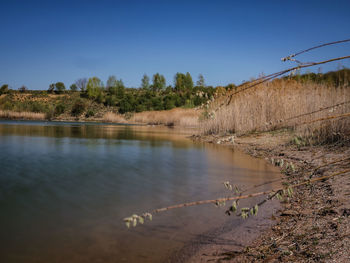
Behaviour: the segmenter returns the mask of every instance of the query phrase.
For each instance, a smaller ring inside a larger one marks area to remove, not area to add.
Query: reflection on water
[[[261,160],[253,159],[241,153],[225,147],[193,142],[185,137],[192,132],[166,128],[136,126],[1,121],[0,126],[0,225],[0,262],[161,262],[195,236],[227,220],[222,211],[210,206],[179,209],[155,216],[153,221],[132,230],[127,230],[122,221],[124,217],[156,208],[189,201],[224,196],[222,182],[227,180],[246,187],[279,177],[277,171]]]

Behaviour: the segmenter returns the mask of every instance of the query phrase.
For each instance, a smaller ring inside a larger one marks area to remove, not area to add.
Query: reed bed
[[[31,120],[44,120],[46,119],[46,115],[45,113],[27,112],[22,112],[8,111],[0,110],[0,118],[8,119],[12,119]]]
[[[111,112],[108,112],[104,114],[102,119],[104,119],[102,120],[106,122],[117,123],[127,123],[127,121],[122,115]]]
[[[147,111],[134,114],[129,120],[130,122],[134,123],[138,123],[154,125],[179,126],[184,127],[199,127],[199,118],[201,115],[202,111],[197,109],[191,109],[175,108],[171,110],[155,111]]]
[[[237,92],[233,90],[217,99],[209,105],[207,117],[201,124],[201,131],[205,134],[232,133],[243,134],[256,131],[267,131],[285,127],[290,127],[294,128],[299,136],[306,138],[312,139],[316,142],[320,142],[337,139],[349,136],[350,128],[350,118],[339,118],[309,123],[314,120],[322,118],[327,118],[331,116],[344,114],[350,112],[350,103],[343,103],[350,101],[350,89],[349,85],[335,86],[311,82],[299,82],[295,80],[287,79],[278,79],[271,82],[264,83],[234,95],[229,103],[229,94]],[[332,107],[332,105],[342,104],[341,105]]]

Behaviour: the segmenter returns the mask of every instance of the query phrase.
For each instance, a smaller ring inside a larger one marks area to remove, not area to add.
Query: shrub
[[[82,114],[85,110],[86,106],[83,100],[77,100],[73,106],[71,111],[71,115],[76,117]]]
[[[86,118],[93,117],[95,115],[95,111],[91,109],[87,111],[85,115]]]
[[[54,112],[54,115],[57,116],[64,113],[66,106],[63,104],[60,104],[56,105]]]

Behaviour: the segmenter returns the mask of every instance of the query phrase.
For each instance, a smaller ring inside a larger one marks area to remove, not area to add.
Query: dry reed
[[[127,122],[123,116],[122,115],[111,112],[107,112],[103,117],[103,121],[107,122],[118,123],[127,123]]]
[[[208,113],[208,118],[201,123],[201,131],[206,134],[229,133],[243,134],[255,131],[266,131],[284,127],[291,127],[296,128],[297,134],[306,138],[313,138],[318,142],[330,139],[331,140],[350,135],[350,118],[337,119],[309,124],[306,123],[312,120],[350,112],[350,103],[342,103],[350,100],[350,88],[348,85],[337,87],[324,84],[317,84],[313,82],[298,82],[294,80],[286,79],[287,80],[278,79],[273,81],[262,84],[233,96],[231,101],[227,106],[229,94],[225,94],[217,99],[209,105]],[[305,113],[315,112],[314,113],[294,118],[293,117],[305,114]],[[328,107],[337,104],[341,104],[340,106],[332,107]],[[297,125],[305,122],[306,124],[301,125]],[[324,108],[328,108],[325,110],[319,110]]]
[[[155,111],[147,111],[134,114],[129,121],[133,123],[138,123],[156,125],[178,126],[185,127],[199,127],[199,118],[201,114],[201,111],[196,109],[190,109],[176,108],[171,110]]]
[[[8,119],[12,119],[31,120],[44,120],[46,119],[46,115],[43,113],[28,112],[24,112],[6,111],[0,110],[0,118]]]

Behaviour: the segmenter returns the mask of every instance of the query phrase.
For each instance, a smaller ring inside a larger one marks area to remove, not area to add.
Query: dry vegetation
[[[111,112],[107,112],[106,115],[105,113],[102,120],[105,122],[118,123],[127,123],[127,122],[123,116],[119,114]]]
[[[44,113],[26,112],[22,112],[6,111],[0,110],[0,118],[8,119],[33,120],[44,120],[46,119],[46,115]]]
[[[201,115],[202,111],[197,109],[190,109],[176,108],[171,110],[157,111],[148,111],[144,112],[136,113],[131,117],[129,121],[133,123],[139,123],[157,125],[161,124],[162,125],[172,126],[191,127],[198,127],[199,123],[199,119]]]
[[[337,139],[348,136],[350,132],[350,118],[338,118],[330,120],[309,123],[310,121],[322,118],[349,113],[350,111],[350,103],[344,103],[350,101],[350,87],[346,85],[336,87],[324,84],[319,84],[312,82],[299,82],[295,80],[285,79],[278,79],[271,82],[264,83],[234,95],[229,103],[229,94],[225,94],[210,104],[208,111],[208,119],[201,124],[202,132],[206,134],[229,133],[243,134],[256,131],[265,131],[285,127],[291,127],[295,128],[298,135],[304,138],[319,142]],[[298,117],[296,116],[317,111],[317,112]],[[331,106],[343,103],[344,104],[333,107]],[[238,92],[232,89],[231,93]]]

